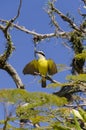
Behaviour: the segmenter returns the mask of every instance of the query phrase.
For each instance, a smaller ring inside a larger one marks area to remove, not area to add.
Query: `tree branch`
[[[66,97],[70,102],[72,99],[73,93],[82,92],[86,92],[86,82],[82,81],[77,81],[79,82],[71,81],[73,82],[69,82],[68,84],[62,86],[62,89],[61,87],[60,91],[52,93],[54,94],[61,97]]]
[[[13,19],[12,18],[13,22],[18,18],[20,14],[20,10],[22,5],[22,0],[20,0],[19,6],[18,9],[17,14]]]
[[[24,26],[20,26],[16,24],[12,23],[12,27],[13,27],[28,34],[35,36],[38,36],[41,40],[44,39],[50,38],[57,37],[67,38],[69,33],[62,31],[64,32],[60,32],[56,33],[57,32],[46,34],[41,34],[34,31],[32,31],[28,29],[27,30]],[[7,23],[9,21],[7,20],[0,19],[0,22]]]
[[[83,31],[81,32],[86,33],[86,31],[85,30],[81,30],[71,19],[66,16],[60,11],[56,8],[54,7],[53,3],[48,4],[50,5],[51,12],[55,12],[56,13],[65,21],[69,23],[72,27],[74,29],[79,32]]]
[[[80,9],[79,7],[78,11],[80,15],[84,18],[86,17],[86,14],[83,14]]]
[[[8,32],[9,25],[10,23],[6,26],[7,27],[0,25],[0,28],[4,34],[5,37],[7,42],[6,43],[6,47],[4,48],[6,48],[3,54],[1,55],[0,56],[0,63],[2,59],[2,64],[3,64],[7,61],[9,57],[12,53],[14,49],[14,47],[11,40],[10,34]]]
[[[9,119],[9,117],[7,117],[4,122],[3,130],[7,130],[7,126]]]
[[[73,104],[65,104],[64,106],[72,108],[75,108],[82,107],[86,106],[86,103],[81,104],[77,105]]]
[[[61,83],[57,81],[52,79],[49,75],[45,76],[40,74],[41,73],[34,72],[35,74],[39,76],[44,77],[48,80],[52,82],[50,83],[58,83],[60,86]]]
[[[2,30],[7,41],[6,48],[3,54],[1,55],[0,56],[0,68],[3,69],[8,72],[13,79],[18,89],[19,88],[24,88],[24,86],[22,82],[14,68],[9,64],[6,62],[11,54],[12,54],[13,49],[14,49],[11,39],[10,34],[9,35],[8,30],[11,25],[10,21],[6,27],[2,26],[0,26],[1,31]]]
[[[24,89],[24,86],[19,76],[16,71],[10,64],[6,62],[12,53],[14,49],[13,43],[12,42],[11,37],[9,33],[9,29],[12,25],[13,22],[19,17],[20,13],[21,6],[22,2],[22,0],[20,0],[20,3],[18,9],[17,14],[14,18],[9,21],[4,22],[5,24],[5,26],[0,25],[0,28],[4,34],[5,37],[7,42],[6,43],[6,48],[3,54],[0,55],[0,68],[6,71],[7,73],[8,71],[8,73],[13,79],[18,89],[19,88]]]
[[[24,86],[19,76],[16,71],[10,64],[6,62],[4,65],[5,66],[1,66],[0,64],[0,68],[8,72],[9,75],[11,76],[15,83],[18,89],[19,88],[24,89]]]

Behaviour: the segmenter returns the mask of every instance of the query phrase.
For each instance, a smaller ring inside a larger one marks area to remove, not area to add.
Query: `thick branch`
[[[4,122],[3,130],[6,130],[7,128],[7,124],[9,120],[9,118],[8,116]]]
[[[68,86],[67,83],[65,86],[64,84],[60,91],[53,93],[54,94],[61,97],[65,97],[69,100],[72,100],[73,93],[82,92],[86,92],[86,82],[79,81],[77,82],[69,82]]]
[[[16,71],[9,63],[5,63],[4,66],[0,66],[0,68],[8,72],[9,75],[11,76],[15,83],[18,89],[19,88],[24,89],[24,86],[19,76]]]

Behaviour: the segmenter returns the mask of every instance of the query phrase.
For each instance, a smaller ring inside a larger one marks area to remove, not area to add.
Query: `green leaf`
[[[4,89],[6,90],[2,89],[4,90],[0,90],[0,102],[10,103],[8,104],[11,105],[12,104],[17,105],[15,112],[16,110],[16,114],[17,118],[16,117],[12,118],[10,116],[9,121],[9,122],[12,121],[23,119],[27,119],[31,120],[33,124],[35,123],[44,122],[48,123],[52,121],[54,121],[55,114],[54,111],[52,115],[52,110],[53,112],[55,108],[56,110],[58,106],[62,106],[67,103],[67,102],[66,98],[62,97],[59,97],[55,95],[41,92],[27,92],[26,90],[18,89]],[[26,103],[26,105],[22,105],[24,104]]]
[[[79,112],[83,118],[86,123],[86,111],[85,111],[81,108],[79,108]]]
[[[45,104],[45,105],[49,103],[49,105],[54,105],[59,106],[64,104],[68,102],[67,101],[66,98],[62,98],[54,95],[52,94],[45,93],[39,92],[28,92],[24,90],[18,89],[12,89],[8,90],[4,89],[6,90],[0,90],[0,102],[4,102],[17,103],[20,101],[22,102],[26,102],[29,103],[29,107],[34,107],[41,106]],[[59,101],[60,99],[60,103]]]
[[[58,124],[58,122],[55,122],[51,125],[53,130],[69,130],[71,129],[67,127],[62,125]]]
[[[83,52],[76,55],[75,54],[75,58],[80,59],[86,59],[86,50],[83,51]]]
[[[76,115],[75,117],[75,113],[73,113],[74,117],[74,119],[76,130],[82,130],[80,126],[78,121],[77,120]]]
[[[66,77],[68,80],[79,81],[86,81],[86,74],[80,74],[78,75],[69,75]]]
[[[83,118],[78,110],[73,109],[71,110],[74,115],[79,119],[83,120]]]
[[[53,87],[54,88],[62,86],[62,84],[57,82],[58,83],[52,83],[47,85],[47,87]]]

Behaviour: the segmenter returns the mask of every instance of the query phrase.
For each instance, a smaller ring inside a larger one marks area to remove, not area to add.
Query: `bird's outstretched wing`
[[[23,72],[25,74],[29,74],[36,75],[35,71],[36,72],[39,73],[38,70],[38,61],[37,60],[33,60],[30,62],[24,67]]]
[[[57,73],[57,67],[55,63],[52,59],[48,59],[48,73],[49,75],[53,75],[53,74]]]

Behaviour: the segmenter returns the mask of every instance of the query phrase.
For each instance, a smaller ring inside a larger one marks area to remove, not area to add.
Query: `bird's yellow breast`
[[[38,65],[39,73],[42,75],[47,75],[48,69],[48,61],[45,59],[39,59],[38,61]]]

